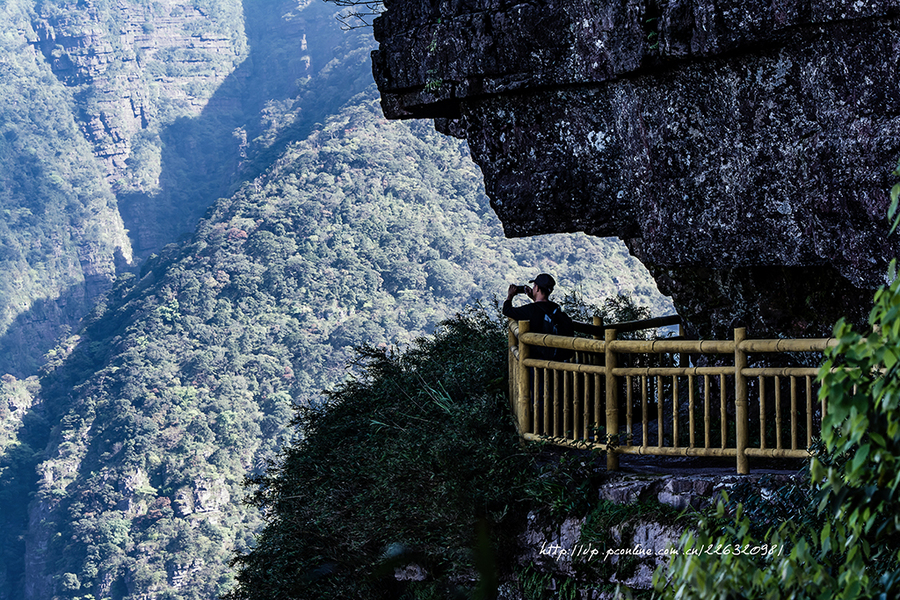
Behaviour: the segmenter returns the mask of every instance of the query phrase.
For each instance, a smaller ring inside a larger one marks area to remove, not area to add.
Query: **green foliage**
[[[400,356],[375,348],[359,349],[364,373],[330,394],[325,407],[301,409],[297,421],[303,439],[287,449],[278,467],[251,481],[257,488],[252,502],[268,514],[268,522],[254,550],[239,557],[239,585],[230,598],[345,597],[385,598],[416,597],[426,588],[453,590],[476,570],[473,553],[478,522],[493,534],[496,556],[507,540],[497,539],[517,510],[529,464],[517,441],[502,391],[504,328],[480,310],[445,321],[433,337],[419,340]],[[428,574],[424,581],[395,582],[394,571],[414,565]]]
[[[683,538],[684,550],[696,549],[699,553],[674,558],[668,583],[661,571],[656,574],[656,589],[667,598],[727,599],[740,597],[825,599],[892,598],[900,593],[900,380],[900,279],[896,278],[892,262],[890,284],[877,292],[870,318],[871,332],[862,335],[842,320],[834,327],[838,345],[828,350],[820,372],[821,392],[828,411],[823,425],[824,457],[812,459],[811,478],[818,491],[816,507],[797,508],[801,518],[786,520],[760,537],[740,504],[735,508],[734,520],[717,536],[701,525],[701,533]],[[724,554],[706,554],[703,549],[720,547],[737,550]],[[747,548],[766,548],[765,553],[747,554]],[[724,505],[720,503],[718,517],[724,517]]]
[[[596,503],[596,489],[604,477],[599,467],[599,459],[604,455],[599,451],[579,451],[563,450],[558,452],[548,450],[550,458],[539,463],[536,468],[535,477],[529,481],[527,492],[536,505],[548,508],[552,516],[558,518],[586,515]]]
[[[81,591],[68,590],[74,579],[54,579],[61,598],[87,593],[120,598],[119,589],[161,590],[175,598],[212,597],[232,584],[227,562],[234,552],[246,552],[261,521],[257,510],[241,504],[243,476],[262,472],[290,436],[291,405],[317,405],[321,392],[346,378],[354,346],[406,347],[466,304],[505,289],[509,281],[523,281],[550,266],[560,270],[559,279],[600,296],[617,270],[592,279],[588,266],[567,263],[568,256],[590,257],[588,261],[625,269],[629,259],[624,249],[582,236],[562,236],[537,240],[505,240],[480,186],[480,175],[458,141],[445,138],[424,125],[388,124],[382,119],[373,96],[360,97],[308,139],[289,147],[266,174],[212,207],[191,241],[168,247],[145,263],[140,276],[122,276],[79,333],[54,351],[41,383],[44,408],[58,426],[39,470],[43,476],[36,496],[50,511],[39,535],[47,535],[47,557],[53,575],[75,574]],[[100,535],[117,516],[129,523],[127,539]],[[453,389],[427,378],[436,411]],[[391,421],[374,417],[368,428],[391,434]],[[503,343],[485,364],[504,360]],[[491,377],[502,377],[502,366]]]
[[[583,292],[576,288],[565,293],[560,303],[564,310],[576,321],[591,323],[594,317],[599,317],[603,323],[617,323],[642,320],[650,318],[652,311],[650,307],[638,304],[632,294],[619,292],[614,296],[606,297],[599,306],[587,300]]]
[[[345,379],[355,344],[405,347],[476,298],[489,302],[509,284],[552,269],[565,286],[582,285],[586,295],[600,297],[618,284],[644,299],[665,303],[625,248],[583,236],[550,236],[537,240],[504,240],[464,144],[437,134],[429,124],[385,123],[370,85],[369,35],[343,35],[333,23],[333,8],[322,3],[210,0],[170,4],[140,0],[123,3],[9,0],[0,9],[8,34],[0,38],[0,158],[0,296],[11,331],[0,340],[8,367],[28,372],[46,351],[40,384],[5,381],[1,392],[17,409],[0,407],[1,596],[24,596],[25,539],[33,550],[35,595],[50,598],[216,598],[233,584],[228,558],[249,549],[262,522],[256,509],[242,504],[244,475],[261,473],[293,435],[288,427],[293,405],[315,405],[324,390]],[[115,272],[112,257],[117,247],[127,256],[126,226],[140,253],[155,249],[137,274]],[[145,22],[168,41],[158,47],[127,43],[123,29],[143,36]],[[193,238],[159,249],[166,241],[208,208]],[[64,322],[76,327],[93,296],[108,291],[76,334],[46,324]],[[82,60],[99,69],[85,80],[73,69],[50,69]],[[111,148],[129,148],[127,163],[97,161]],[[42,45],[34,28],[47,26],[61,43]],[[105,49],[100,64],[91,56],[85,35]],[[190,50],[167,43],[182,38],[199,42]],[[133,102],[110,102],[114,92],[127,92]],[[444,389],[432,386],[435,407],[444,402]],[[309,35],[309,50],[300,50],[299,30]],[[28,502],[41,511],[41,518],[29,521]],[[115,170],[115,198],[106,178]]]
[[[0,373],[12,373],[22,378],[33,374],[47,348],[53,345],[66,326],[75,326],[79,317],[88,311],[91,287],[107,284],[112,277],[112,257],[117,247],[129,251],[114,199],[75,120],[71,95],[51,74],[49,66],[37,57],[19,31],[33,33],[30,12],[25,2],[13,1],[0,5],[0,20],[4,33],[0,38],[0,307]],[[81,261],[88,258],[88,246],[93,255],[107,257],[108,265],[97,261],[93,280],[86,283]]]

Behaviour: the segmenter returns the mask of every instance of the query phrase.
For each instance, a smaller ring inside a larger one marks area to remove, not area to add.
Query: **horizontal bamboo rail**
[[[826,406],[816,400],[818,368],[806,366],[786,367],[749,367],[748,355],[788,355],[795,360],[797,353],[819,353],[837,344],[835,339],[746,339],[745,329],[736,329],[732,340],[616,340],[618,332],[672,325],[679,321],[677,316],[614,325],[576,324],[575,331],[592,334],[603,339],[530,333],[528,321],[510,322],[510,399],[522,438],[576,448],[597,448],[607,451],[607,469],[618,469],[618,455],[694,456],[735,458],[738,473],[749,473],[749,458],[803,458],[819,432]],[[530,358],[532,346],[575,350],[575,358],[565,362]],[[730,364],[695,366],[704,355],[707,361]]]

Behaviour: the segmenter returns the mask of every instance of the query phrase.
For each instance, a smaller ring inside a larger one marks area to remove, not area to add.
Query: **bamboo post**
[[[583,433],[583,438],[586,440],[590,439],[590,429],[592,425],[591,416],[591,378],[588,374],[584,374],[583,378],[584,382],[583,391],[583,417],[582,421]]]
[[[766,424],[766,403],[765,382],[763,376],[758,377],[759,387],[759,397],[760,419],[760,448],[765,450],[766,446],[765,432]]]
[[[573,373],[572,382],[572,394],[573,398],[572,405],[572,434],[573,439],[579,439],[579,428],[578,424],[579,414],[579,406],[581,405],[583,396],[581,389],[581,383],[583,379],[583,374],[577,373]]]
[[[688,409],[689,415],[689,448],[695,448],[695,418],[694,414],[695,394],[695,383],[693,374],[688,376],[689,396],[689,405]]]
[[[776,433],[776,449],[782,449],[782,424],[781,401],[781,388],[780,377],[776,375],[774,378],[775,391]]]
[[[607,471],[616,471],[619,467],[619,459],[612,446],[617,442],[618,425],[618,402],[616,381],[612,373],[616,366],[616,357],[612,349],[612,343],[616,337],[615,329],[606,329],[605,334],[605,348],[606,426],[607,448]]]
[[[641,378],[642,400],[642,439],[641,446],[645,447],[649,446],[649,427],[648,404],[648,380],[646,375],[642,375]]]
[[[679,448],[679,422],[678,418],[679,390],[678,380],[677,376],[672,376],[672,407],[673,429],[673,442],[672,446],[675,448]]]
[[[529,332],[530,328],[530,321],[518,321],[519,341],[518,392],[517,417],[520,434],[526,433],[536,433],[530,412],[531,405],[530,382],[529,369],[524,366],[524,362],[529,356],[529,347],[521,341],[522,335]]]
[[[633,446],[633,410],[632,405],[633,401],[632,378],[631,376],[626,376],[626,445]]]
[[[710,411],[710,379],[708,375],[703,375],[704,385],[704,448],[711,448],[711,434]]]
[[[727,444],[727,424],[726,395],[725,376],[723,373],[719,378],[720,406],[721,449],[725,449]]]
[[[813,426],[812,413],[812,385],[810,376],[806,376],[805,381],[805,387],[807,403],[806,410],[807,432],[807,450],[812,446],[812,430]]]
[[[797,379],[794,375],[790,377],[791,399],[791,449],[797,450],[798,446],[798,423],[797,390]]]
[[[660,449],[664,446],[664,403],[663,389],[661,376],[655,376],[656,386],[658,434],[657,444]]]
[[[748,443],[748,423],[749,419],[748,408],[748,386],[747,379],[742,371],[747,368],[747,354],[739,347],[746,338],[746,328],[737,328],[734,332],[735,354],[735,385],[736,427],[737,472],[742,475],[749,474],[749,460],[745,453]]]
[[[550,393],[550,370],[546,368],[542,368],[543,376],[543,418],[541,430],[544,435],[552,435],[552,431],[550,431],[550,420],[551,408],[550,404],[551,400]]]
[[[518,360],[514,352],[518,346],[518,341],[512,327],[507,326],[509,354],[508,359],[508,381],[509,387],[508,394],[511,410],[518,420],[517,410],[518,406],[517,398],[518,384]],[[517,422],[517,428],[519,427]]]

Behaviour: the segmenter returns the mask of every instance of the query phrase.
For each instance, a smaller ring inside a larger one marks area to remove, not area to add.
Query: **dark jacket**
[[[539,302],[532,302],[519,307],[513,307],[511,298],[504,302],[502,310],[504,316],[519,321],[530,321],[530,331],[534,333],[549,333],[550,324],[545,317],[556,309],[560,309],[559,305],[551,301]],[[551,360],[555,357],[553,348],[532,347],[531,358]]]

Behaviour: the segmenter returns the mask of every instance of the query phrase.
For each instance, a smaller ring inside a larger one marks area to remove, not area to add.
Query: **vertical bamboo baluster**
[[[544,412],[543,410],[544,420],[542,429],[544,435],[551,435],[550,424],[550,404],[550,370],[545,368],[543,371],[543,404]]]
[[[559,396],[558,409],[555,413],[554,418],[558,420],[558,424],[555,428],[558,436],[566,437],[566,429],[564,420],[564,416],[568,400],[567,397],[567,372],[560,370],[554,370],[554,374],[557,380],[553,391]]]
[[[798,442],[798,431],[797,396],[797,381],[795,376],[790,376],[791,402],[791,449],[796,451]]]
[[[603,393],[601,385],[601,374],[595,374],[594,379],[594,409],[592,422],[595,429],[594,437],[596,442],[601,443],[605,441],[600,439],[596,432],[599,430],[600,423],[601,408]]]
[[[664,444],[664,439],[663,396],[662,380],[661,376],[656,376],[657,407],[658,439],[658,447],[662,448]]]
[[[580,432],[578,419],[580,414],[579,409],[582,397],[580,386],[583,374],[575,372],[573,372],[572,377],[572,435],[573,439],[579,439],[579,432]]]
[[[626,445],[630,446],[633,445],[633,410],[632,405],[633,401],[632,376],[626,376]]]
[[[530,321],[518,321],[519,347],[518,378],[518,405],[517,413],[520,430],[520,433],[536,433],[535,424],[533,420],[535,416],[531,409],[531,400],[532,396],[529,392],[531,386],[529,369],[524,366],[524,362],[529,356],[529,347],[521,341],[521,336],[530,331]]]
[[[552,382],[551,395],[552,400],[551,423],[552,436],[559,436],[562,417],[562,413],[561,372],[554,369],[549,369]]]
[[[765,404],[766,406],[765,387],[763,376],[759,376],[758,380],[759,384],[760,417],[760,448],[765,450],[766,444],[765,433],[766,421]]]
[[[705,439],[704,448],[711,448],[711,434],[710,411],[710,379],[708,375],[703,375],[704,385],[704,429]]]
[[[645,447],[649,446],[649,426],[648,403],[648,379],[646,375],[641,375],[642,399],[642,446]]]
[[[582,424],[585,441],[586,440],[590,439],[590,431],[591,419],[590,415],[591,405],[591,387],[590,383],[591,379],[590,374],[584,373],[583,406],[583,417]]]
[[[679,447],[679,431],[678,408],[679,385],[677,376],[672,376],[672,409],[673,431],[673,442],[672,447],[677,448]]]
[[[780,376],[775,375],[774,379],[775,387],[776,421],[776,449],[782,449],[782,437],[781,433],[782,429],[781,406],[781,395]]]
[[[559,399],[559,389],[558,372],[553,369],[548,369],[548,375],[552,384],[550,393],[551,405],[550,434],[555,437],[559,435],[559,416],[560,412]]]
[[[749,473],[749,458],[745,452],[748,445],[748,429],[749,415],[748,411],[749,391],[748,380],[743,371],[747,368],[748,361],[746,353],[740,347],[746,336],[746,328],[737,328],[734,333],[735,349],[735,385],[736,427],[737,473],[743,475]]]
[[[560,370],[554,372],[559,380],[556,385],[555,389],[559,394],[559,414],[558,412],[559,424],[557,430],[559,436],[564,437],[568,436],[566,413],[568,409],[569,398],[568,387],[568,372]]]
[[[694,414],[695,390],[694,375],[688,375],[689,395],[689,448],[695,448],[695,419]]]
[[[594,408],[594,418],[590,420],[586,419],[585,430],[587,433],[590,427],[599,427],[600,423],[600,412],[599,393],[600,376],[596,374],[594,378],[595,390],[595,396],[596,400]],[[592,353],[592,364],[596,365],[600,365],[602,360],[602,355],[594,353]],[[603,319],[597,316],[593,316],[592,321],[593,326],[603,327]],[[594,335],[593,338],[597,340],[605,339],[600,335]],[[599,442],[600,440],[596,438],[596,433],[594,433],[595,441]],[[585,414],[587,415],[587,406]]]
[[[609,451],[611,444],[617,443],[618,431],[618,398],[616,381],[611,371],[616,368],[616,356],[612,349],[612,343],[616,338],[616,331],[608,328],[605,332],[605,367],[606,415],[607,471],[618,471],[619,464],[618,455],[614,452]]]
[[[513,352],[518,350],[518,341],[512,327],[512,320],[510,320],[507,327],[509,352],[508,353],[508,381],[509,385],[508,396],[510,403],[510,407],[516,419],[516,426],[521,435],[522,427],[518,410],[518,401],[517,394],[519,382],[518,373],[518,360]]]
[[[807,442],[806,446],[808,450],[812,445],[812,430],[813,426],[812,411],[812,384],[810,376],[806,376],[805,381],[806,401],[807,399],[806,408],[807,438]]]
[[[725,374],[719,375],[720,399],[720,412],[721,442],[721,448],[725,449],[727,441],[727,430],[726,407],[725,380]]]

